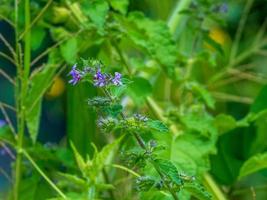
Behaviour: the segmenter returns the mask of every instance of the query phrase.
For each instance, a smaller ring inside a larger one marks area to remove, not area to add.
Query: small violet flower
[[[122,85],[121,78],[121,74],[117,72],[115,72],[115,75],[113,79],[112,78],[112,83],[117,86]]]
[[[69,82],[70,84],[75,85],[82,79],[83,73],[79,71],[76,69],[77,65],[75,64],[72,68],[72,69],[68,75],[71,75],[72,77],[72,78]]]
[[[102,73],[100,69],[99,68],[94,76],[94,85],[100,87],[102,87],[106,85],[107,84],[106,75]]]

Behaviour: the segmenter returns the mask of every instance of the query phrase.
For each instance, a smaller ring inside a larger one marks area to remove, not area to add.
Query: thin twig
[[[9,50],[12,54],[14,59],[16,59],[16,55],[15,51],[11,45],[4,37],[0,32],[0,40],[2,40],[5,45]]]
[[[8,124],[10,128],[12,133],[13,133],[15,140],[17,137],[16,132],[14,127],[5,109],[3,105],[2,104],[1,102],[0,104],[0,109],[2,112],[6,121]]]
[[[45,56],[54,49],[64,42],[68,40],[68,39],[76,36],[82,32],[82,29],[79,30],[79,31],[74,34],[71,35],[66,37],[63,39],[59,41],[50,47],[48,48],[43,52],[35,58],[34,59],[31,63],[31,67],[32,66],[38,62],[39,60]]]
[[[0,173],[2,173],[5,178],[11,183],[12,183],[12,179],[5,170],[0,167]]]
[[[0,19],[2,19],[7,22],[10,26],[15,27],[14,23],[6,17],[1,14],[0,15]]]
[[[6,78],[12,85],[15,85],[15,82],[4,70],[0,69],[0,74],[2,74],[2,76]]]
[[[267,81],[265,80],[267,80],[265,76],[265,78],[258,77],[250,73],[246,72],[242,72],[241,70],[235,69],[229,69],[228,72],[230,74],[241,77],[242,79],[246,79],[260,84],[266,84]]]
[[[212,94],[216,99],[226,101],[239,102],[237,103],[252,104],[253,102],[253,100],[252,99],[248,97],[244,97],[231,94],[224,93],[220,92],[212,92]]]
[[[42,170],[37,164],[25,150],[21,150],[23,154],[30,162],[33,166],[39,173],[48,183],[64,200],[68,199],[67,198],[63,192],[52,182]]]
[[[16,108],[10,105],[3,102],[0,102],[0,104],[1,104],[5,107],[13,111],[14,112],[16,112]]]
[[[9,56],[6,54],[2,52],[0,52],[0,56],[1,56],[7,60],[9,61],[16,66],[16,62]]]
[[[16,157],[9,148],[10,147],[8,147],[4,144],[6,143],[0,142],[0,146],[1,144],[7,154],[14,160],[16,159]]]
[[[246,4],[242,15],[238,26],[234,41],[230,54],[230,63],[232,63],[232,62],[235,57],[236,56],[239,45],[240,40],[243,32],[248,15],[251,8],[253,4],[254,0],[247,0],[247,2]]]
[[[49,0],[39,13],[32,21],[30,25],[30,26],[27,27],[24,31],[19,37],[19,40],[21,40],[24,36],[33,26],[45,12],[49,7],[53,0]]]

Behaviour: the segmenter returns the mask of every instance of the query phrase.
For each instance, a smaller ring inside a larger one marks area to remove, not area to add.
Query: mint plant
[[[154,178],[147,176],[141,176],[136,180],[138,191],[145,191],[153,189],[164,190],[168,191],[172,195],[173,199],[178,199],[178,193],[184,186],[184,184],[190,183],[189,185],[195,190],[192,194],[203,199],[210,199],[211,197],[206,191],[195,183],[195,178],[179,173],[175,165],[168,160],[158,158],[157,153],[157,142],[154,140],[144,141],[141,134],[148,134],[151,132],[168,132],[168,128],[161,122],[157,120],[152,120],[145,116],[139,114],[135,114],[131,117],[126,116],[123,111],[123,107],[120,103],[120,99],[118,97],[118,90],[127,90],[127,84],[134,84],[129,80],[123,79],[121,73],[115,72],[114,76],[108,73],[102,72],[106,67],[100,62],[96,60],[82,60],[83,70],[77,70],[77,64],[75,64],[69,74],[73,78],[68,82],[74,85],[81,81],[88,81],[96,87],[101,88],[103,93],[106,96],[98,96],[88,100],[89,106],[94,106],[97,111],[104,114],[99,121],[98,124],[103,131],[113,132],[116,134],[118,131],[131,136],[135,138],[136,142],[139,145],[138,156],[134,151],[128,150],[127,156],[131,156],[126,160],[134,166],[138,164],[139,167],[143,168],[147,165],[151,165],[159,176]],[[80,164],[80,157],[76,152],[76,159],[79,165],[87,165],[85,164]]]

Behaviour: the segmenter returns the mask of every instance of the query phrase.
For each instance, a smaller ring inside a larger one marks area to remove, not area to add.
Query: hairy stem
[[[18,119],[19,120],[18,127],[18,135],[17,146],[18,150],[23,148],[23,144],[25,127],[25,100],[27,92],[28,82],[28,78],[30,70],[31,48],[31,32],[29,28],[30,24],[30,0],[24,0],[25,27],[24,25],[25,30],[29,29],[29,30],[25,35],[24,59],[24,63],[23,74],[19,74],[21,82],[21,86],[19,90],[20,95],[19,93],[20,102],[19,100]],[[15,171],[15,177],[14,200],[18,200],[19,196],[19,192],[21,173],[22,154],[19,150],[17,154],[17,155]],[[16,30],[16,57],[18,57],[18,30]],[[18,3],[19,2],[15,1],[15,10],[18,12]],[[18,13],[17,14],[16,12],[15,19],[16,21],[18,17]],[[18,28],[17,24],[17,20],[16,22],[16,29]],[[17,61],[20,59],[16,59]]]

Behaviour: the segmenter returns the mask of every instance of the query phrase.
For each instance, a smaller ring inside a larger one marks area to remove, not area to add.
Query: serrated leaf
[[[154,161],[156,165],[156,166],[160,172],[161,173],[166,176],[173,182],[179,186],[182,185],[182,180],[180,178],[178,171],[176,167],[171,161],[162,159],[157,159]]]
[[[148,191],[154,186],[156,182],[153,178],[146,176],[140,176],[142,177],[138,177],[136,181],[138,191]]]
[[[191,195],[200,200],[211,200],[212,198],[211,194],[202,186],[197,183],[193,182],[195,183],[185,183],[183,187],[186,191],[190,192]]]
[[[31,78],[31,84],[28,91],[25,102],[26,112],[26,119],[27,125],[31,139],[32,139],[33,143],[35,143],[38,134],[40,118],[41,110],[42,99],[44,94],[50,86],[51,85],[56,72],[59,66],[57,62],[58,60],[58,56],[57,51],[50,52],[48,64],[44,66],[41,70],[37,72],[33,72],[33,74]]]
[[[176,138],[171,147],[171,161],[175,163],[179,171],[185,172],[190,175],[198,176],[202,174],[210,169],[210,164],[209,159],[210,155],[216,153],[216,149],[217,135],[211,135],[210,137],[206,137],[199,135],[193,133],[187,132],[181,136]]]
[[[174,74],[178,59],[179,54],[178,53],[177,48],[173,40],[168,27],[165,22],[161,21],[154,21],[144,16],[143,13],[137,12],[132,12],[129,16],[128,21],[124,21],[127,29],[127,35],[135,44],[148,52],[150,56],[160,64],[169,77],[178,79]]]
[[[119,113],[120,114],[122,111],[123,107],[119,104],[114,104],[116,105],[111,105],[104,108],[104,112],[105,112],[109,115],[113,117],[117,117]]]
[[[92,1],[84,1],[81,3],[81,7],[84,14],[88,16],[98,28],[101,31],[103,31],[103,27],[105,23],[109,8],[109,6],[107,2],[103,0],[94,0]]]
[[[146,123],[147,126],[152,129],[159,132],[168,132],[169,130],[167,126],[160,121],[158,120],[148,120]]]
[[[264,153],[255,155],[248,159],[242,166],[240,170],[239,177],[240,178],[244,177],[245,176],[249,175],[260,170],[267,168],[267,152]]]
[[[27,112],[26,118],[28,130],[31,138],[33,142],[34,143],[35,143],[38,135],[41,113],[41,107],[42,101],[40,100],[38,101],[37,101],[35,105],[31,110],[30,112]]]
[[[180,116],[180,119],[183,124],[190,130],[196,131],[207,137],[211,135],[217,135],[217,131],[216,128],[213,123],[213,118],[207,113],[206,112],[202,113],[198,113],[190,112],[183,116]]]

